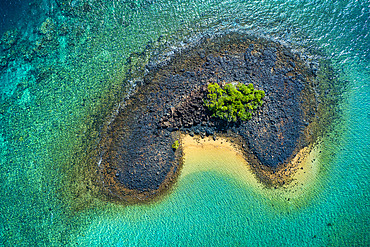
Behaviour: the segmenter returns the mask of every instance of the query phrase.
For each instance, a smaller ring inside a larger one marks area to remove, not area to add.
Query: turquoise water
[[[1,100],[0,111],[0,198],[0,245],[9,246],[244,246],[369,246],[369,142],[369,96],[370,3],[366,1],[145,1],[90,1],[91,9],[80,14],[84,1],[35,1],[30,12],[18,26],[21,39],[1,56],[19,50],[41,49],[32,61],[24,60],[25,51],[9,55],[8,66],[1,70],[0,79]],[[122,78],[126,71],[126,60],[132,52],[142,51],[150,41],[159,47],[158,37],[173,44],[204,32],[212,32],[236,28],[267,35],[302,46],[316,46],[324,50],[331,60],[341,79],[349,82],[342,94],[342,117],[324,139],[319,162],[322,171],[317,180],[312,198],[301,207],[278,206],[230,176],[215,172],[194,173],[182,179],[169,195],[152,205],[124,206],[104,201],[88,189],[92,182],[87,174],[91,163],[90,155],[97,140],[99,124],[112,108],[123,97]],[[48,16],[56,23],[54,29],[43,34],[38,31]],[[36,42],[50,34],[53,42],[45,41],[45,54]],[[64,24],[69,28],[64,36],[54,32]],[[60,9],[74,13],[68,15]]]

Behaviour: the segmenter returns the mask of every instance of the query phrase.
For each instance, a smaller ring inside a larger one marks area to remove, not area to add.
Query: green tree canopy
[[[242,122],[251,119],[253,111],[263,104],[263,100],[262,100],[265,96],[265,92],[261,90],[255,90],[252,84],[245,85],[239,82],[236,87],[230,83],[225,85],[222,89],[217,83],[212,83],[208,84],[208,90],[207,97],[204,101],[205,106],[212,112],[212,116],[214,116],[229,122],[236,122],[239,118]]]

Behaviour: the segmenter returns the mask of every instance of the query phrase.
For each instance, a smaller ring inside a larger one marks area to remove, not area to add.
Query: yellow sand
[[[302,198],[303,195],[308,194],[311,190],[318,172],[317,158],[314,162],[318,148],[314,149],[308,154],[309,149],[303,149],[292,161],[296,171],[293,177],[295,180],[283,188],[269,189],[260,183],[252,172],[242,153],[236,149],[233,145],[224,139],[219,138],[215,141],[211,138],[202,139],[198,137],[193,137],[186,135],[182,135],[181,142],[184,153],[184,165],[180,176],[180,180],[190,174],[205,171],[216,171],[231,176],[247,186],[252,186],[258,192],[271,199],[286,201],[289,197],[288,203],[295,203],[294,199]],[[299,159],[302,163],[296,163]]]

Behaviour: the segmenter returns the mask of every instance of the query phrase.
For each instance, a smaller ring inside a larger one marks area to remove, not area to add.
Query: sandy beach
[[[243,153],[238,149],[236,145],[223,138],[218,138],[214,141],[212,137],[207,137],[203,139],[198,136],[192,137],[188,135],[181,135],[181,143],[184,154],[184,164],[179,179],[180,180],[191,174],[208,171],[218,172],[236,179],[246,186],[250,186],[257,192],[272,200],[293,202],[294,200],[299,201],[305,197],[310,195],[319,171],[317,155],[319,154],[319,146],[312,149],[307,147],[303,148],[291,161],[288,165],[285,166],[283,171],[279,170],[275,173],[277,177],[279,173],[284,173],[293,180],[284,186],[273,188],[268,188],[259,181],[248,163],[245,159]]]

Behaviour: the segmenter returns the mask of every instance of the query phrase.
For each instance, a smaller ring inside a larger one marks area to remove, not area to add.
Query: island
[[[227,139],[241,150],[259,181],[269,187],[283,186],[291,181],[292,168],[290,161],[303,149],[311,148],[317,139],[319,130],[317,122],[320,116],[317,82],[318,63],[299,51],[295,50],[289,45],[272,39],[237,32],[229,32],[217,35],[209,35],[175,52],[166,55],[166,59],[148,62],[143,80],[116,111],[113,117],[102,130],[99,145],[98,175],[102,190],[111,200],[129,203],[148,202],[167,192],[175,182],[181,169],[183,156],[181,141],[181,136],[186,135],[203,137],[210,136],[215,140],[220,137]],[[241,95],[246,98],[229,107],[218,102],[221,90]]]

